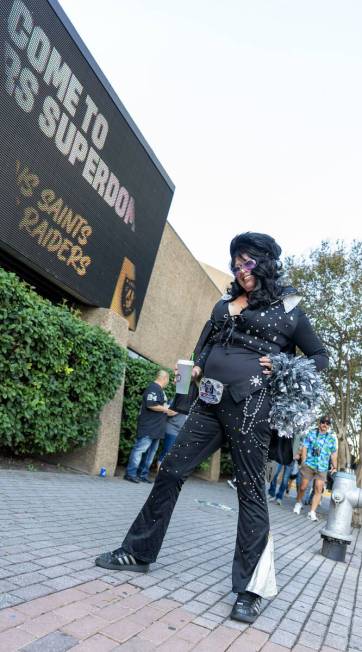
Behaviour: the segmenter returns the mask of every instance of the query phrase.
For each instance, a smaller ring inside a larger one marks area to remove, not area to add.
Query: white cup
[[[192,370],[195,362],[188,360],[178,360],[177,364],[176,385],[176,393],[181,394],[188,394],[189,389],[190,385]]]

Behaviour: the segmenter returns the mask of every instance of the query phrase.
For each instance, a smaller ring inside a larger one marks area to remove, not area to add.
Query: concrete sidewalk
[[[262,652],[358,651],[362,651],[362,534],[357,530],[345,564],[333,562],[320,556],[321,542],[319,532],[321,526],[291,512],[291,503],[288,498],[282,507],[271,504],[270,510],[276,553],[278,596],[270,602],[264,601],[262,614],[251,627],[230,621],[228,615],[235,597],[230,591],[230,579],[236,527],[237,495],[224,483],[212,484],[191,478],[184,487],[158,560],[147,575],[103,570],[94,566],[94,557],[100,552],[116,548],[151,488],[146,485],[133,485],[117,478],[107,479],[68,474],[0,470],[1,521],[0,564],[0,651],[59,652],[66,650],[105,652],[109,650],[175,652],[193,650],[200,651]]]

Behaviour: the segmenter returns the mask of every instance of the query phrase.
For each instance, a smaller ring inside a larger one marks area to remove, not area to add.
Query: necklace
[[[248,413],[248,407],[254,395],[250,395],[246,398],[244,407],[243,408],[243,417],[241,427],[241,434],[245,435],[249,433],[253,426],[255,421],[256,416],[258,413],[261,407],[267,392],[267,388],[263,388],[261,391],[254,409],[251,413]],[[247,419],[250,419],[249,425],[246,428]]]

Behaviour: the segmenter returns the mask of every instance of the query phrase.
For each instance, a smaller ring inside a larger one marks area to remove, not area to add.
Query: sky
[[[276,238],[286,255],[306,255],[324,239],[362,239],[362,125],[362,2],[356,0],[171,0],[60,0],[61,5],[176,186],[168,220],[195,257],[224,271],[228,271],[230,239],[242,231],[266,232]]]

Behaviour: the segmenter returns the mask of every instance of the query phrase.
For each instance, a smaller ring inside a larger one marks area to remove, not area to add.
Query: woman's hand
[[[195,365],[192,370],[192,378],[193,380],[197,380],[201,377],[202,373],[202,369],[199,366]]]
[[[264,368],[263,372],[262,373],[266,375],[271,375],[272,371],[272,362],[268,356],[264,356],[260,358],[259,357],[259,362]]]

